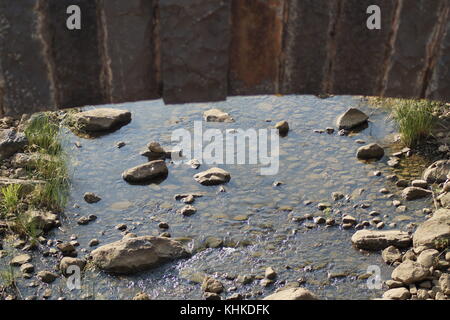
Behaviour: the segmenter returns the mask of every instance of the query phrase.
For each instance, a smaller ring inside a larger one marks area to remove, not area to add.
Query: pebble
[[[115,229],[119,230],[120,231],[124,231],[128,228],[126,224],[118,224],[120,225],[116,225]]]
[[[88,245],[90,246],[88,247],[94,247],[99,245],[100,241],[97,239],[92,239],[93,240],[90,240]]]

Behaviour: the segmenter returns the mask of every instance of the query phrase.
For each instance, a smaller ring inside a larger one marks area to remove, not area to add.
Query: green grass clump
[[[60,126],[57,120],[53,118],[50,113],[40,113],[32,118],[26,128],[25,133],[29,141],[30,148],[41,154],[34,162],[33,165],[34,170],[33,174],[35,178],[44,181],[45,183],[37,186],[31,196],[31,201],[34,206],[38,208],[45,208],[51,210],[62,210],[67,202],[69,185],[69,175],[66,156],[63,150],[60,134]]]
[[[434,112],[439,109],[442,105],[441,103],[427,100],[386,99],[380,98],[375,98],[370,101],[378,106],[386,108],[390,110],[391,116],[397,124],[402,141],[407,147],[415,147],[425,138],[429,136],[435,122]]]
[[[0,216],[3,218],[9,215],[16,215],[18,212],[18,208],[21,201],[21,185],[16,184],[12,184],[1,188],[0,192],[2,196],[0,203]]]

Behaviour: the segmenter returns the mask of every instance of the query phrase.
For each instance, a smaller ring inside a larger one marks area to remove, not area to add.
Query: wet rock
[[[153,268],[171,260],[182,258],[189,256],[188,251],[183,247],[181,243],[164,237],[145,236],[141,237],[125,238],[119,241],[102,246],[98,248],[91,253],[92,260],[95,265],[101,269],[108,272],[124,274],[132,273]]]
[[[190,205],[185,205],[181,210],[180,208],[179,213],[183,215],[184,216],[190,216],[196,213],[197,211],[198,210],[194,207]]]
[[[367,250],[382,250],[389,246],[394,246],[398,248],[403,248],[408,247],[411,243],[411,238],[409,234],[405,232],[398,230],[379,231],[373,230],[360,230],[355,233],[352,237],[351,241],[357,248]]]
[[[188,195],[188,196],[180,200],[183,202],[187,204],[191,204],[195,201],[195,197],[192,195]]]
[[[376,228],[379,229],[383,229],[385,227],[385,223],[384,222],[380,222],[376,224]]]
[[[115,109],[109,108],[99,108],[90,110],[78,113],[72,116],[75,123],[76,128],[83,131],[92,132],[106,131],[114,129],[127,124],[131,121],[131,113],[126,110]]]
[[[402,195],[403,198],[409,201],[423,198],[428,197],[433,195],[432,191],[425,189],[417,187],[408,187],[403,190]]]
[[[345,195],[339,192],[333,192],[332,195],[333,200],[336,201],[343,199],[345,196]]]
[[[88,246],[90,247],[94,247],[99,245],[100,241],[97,239],[93,239],[89,241]]]
[[[135,183],[140,183],[153,181],[162,178],[166,177],[168,174],[168,168],[163,160],[154,160],[142,165],[137,166],[133,168],[126,170],[122,175],[123,179],[128,182]]]
[[[89,192],[88,192],[84,194],[84,199],[87,203],[91,204],[96,203],[102,200],[101,199],[98,195],[97,195],[93,193]]]
[[[308,290],[304,288],[289,288],[285,289],[270,295],[264,298],[263,300],[318,300],[317,296],[315,294]]]
[[[254,280],[255,279],[254,276],[248,275],[239,275],[236,280],[239,284],[244,285],[246,285],[252,283]]]
[[[47,283],[51,283],[55,281],[58,277],[58,275],[52,272],[48,271],[41,271],[37,273],[37,276],[42,282]]]
[[[224,287],[222,283],[219,281],[211,277],[207,276],[206,276],[203,281],[201,286],[203,291],[206,292],[208,292],[218,294],[222,293],[224,291]]]
[[[428,188],[428,183],[424,180],[413,180],[411,184],[414,187],[422,188],[424,189]]]
[[[447,177],[450,173],[450,160],[441,160],[434,163],[425,170],[423,174],[423,180],[427,181],[429,183],[442,183],[444,182],[449,178]]]
[[[151,160],[163,159],[171,159],[173,154],[174,155],[176,154],[181,157],[182,155],[182,151],[180,150],[166,150],[157,142],[150,142],[147,146],[147,150],[141,152],[141,155],[147,157]]]
[[[377,159],[377,160],[381,159],[384,155],[384,149],[377,144],[373,143],[365,146],[360,147],[357,151],[357,158],[362,160],[366,160]]]
[[[432,217],[420,225],[415,232],[413,237],[413,241],[414,247],[425,246],[431,248],[439,249],[443,243],[450,241],[450,209],[440,209],[435,212]]]
[[[203,185],[216,185],[223,184],[229,182],[231,178],[230,173],[222,169],[218,168],[212,168],[210,169],[202,172],[195,175],[194,176],[195,181]]]
[[[426,268],[435,267],[438,265],[439,259],[438,260],[439,255],[439,251],[438,251],[434,249],[427,249],[423,251],[422,251],[417,258],[417,262],[419,263]]]
[[[322,211],[326,209],[331,207],[331,204],[329,203],[319,203],[317,206],[318,209]]]
[[[399,281],[405,284],[410,284],[425,280],[430,274],[428,268],[423,267],[420,263],[410,260],[406,260],[393,270],[391,278],[394,280]]]
[[[286,136],[290,130],[289,125],[287,121],[279,121],[275,126],[275,130],[276,128],[281,136]]]
[[[71,266],[75,266],[79,268],[81,272],[82,271],[86,265],[86,261],[83,259],[74,258],[68,257],[64,257],[60,262],[59,266],[59,270],[66,276],[71,274],[73,273],[69,270],[67,269]]]
[[[388,161],[388,163],[387,161],[388,166],[395,168],[399,166],[400,164],[400,160],[399,158],[391,157]]]
[[[34,267],[33,265],[29,263],[25,263],[20,266],[20,271],[24,274],[29,274],[33,273],[35,268]]]
[[[187,162],[187,163],[190,167],[194,169],[198,169],[201,165],[200,161],[196,159],[192,159]]]
[[[326,223],[326,219],[322,217],[315,217],[314,219],[314,223],[317,224],[322,224]]]
[[[357,127],[365,123],[366,123],[369,118],[365,113],[355,108],[350,108],[343,114],[339,116],[336,123],[339,129],[340,130],[344,129],[345,130],[349,130],[353,128]]]
[[[393,246],[390,246],[388,247],[382,251],[382,257],[385,263],[389,264],[393,264],[395,262],[400,262],[402,258],[402,256],[401,252],[397,248]]]
[[[215,293],[209,292],[205,292],[203,295],[203,299],[205,300],[214,301],[221,300],[221,299],[220,295]]]
[[[70,243],[61,243],[56,246],[57,247],[59,251],[60,250],[64,257],[65,256],[73,256],[75,253],[76,255],[76,250],[74,246]]]
[[[119,224],[115,226],[115,229],[120,231],[124,231],[129,227],[125,224]]]
[[[273,268],[272,267],[268,267],[267,269],[266,267],[265,274],[265,278],[270,280],[274,280],[276,278],[277,274]]]
[[[56,226],[57,226],[58,222],[58,218],[57,215],[47,211],[31,210],[27,211],[25,215],[27,223],[27,224],[32,225],[36,228],[40,230],[47,231],[51,229]]]
[[[80,217],[77,221],[77,224],[80,225],[85,225],[89,224],[90,220],[88,217],[82,216],[84,217]]]
[[[399,288],[391,289],[387,291],[383,294],[383,298],[387,299],[398,300],[405,300],[409,299],[411,295],[408,289],[404,288],[405,287],[401,287]]]
[[[8,129],[4,130],[0,130],[0,160],[3,160],[11,156],[15,153],[23,149],[28,143],[28,141],[24,133],[18,132],[14,129]]]
[[[126,143],[124,141],[120,141],[116,143],[116,147],[119,149],[124,148],[122,147],[126,146]]]
[[[218,109],[211,109],[203,113],[203,117],[206,122],[225,122],[230,123],[234,122],[234,120],[229,114],[222,111]]]
[[[357,222],[357,220],[353,217],[349,215],[345,215],[342,219],[342,222],[345,224],[355,225]]]
[[[26,254],[23,254],[13,257],[11,261],[10,260],[10,265],[13,266],[20,266],[25,264],[31,261],[32,259],[30,255]]]
[[[404,179],[401,179],[396,182],[396,186],[400,188],[405,188],[409,186],[409,181]]]
[[[132,300],[136,301],[140,301],[151,300],[150,296],[147,294],[143,292],[139,292],[141,293],[138,293],[134,296]]]

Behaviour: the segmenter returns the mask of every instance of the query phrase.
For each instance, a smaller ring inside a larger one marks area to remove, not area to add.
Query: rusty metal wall
[[[450,102],[450,0],[172,0],[0,0],[0,116],[6,115],[17,116],[24,113],[68,107],[163,98],[166,103],[201,102],[223,100],[229,95],[276,94],[315,94],[324,93],[434,99]],[[67,7],[74,4],[80,6],[82,13],[82,29],[73,31],[66,29]],[[367,7],[376,4],[382,9],[382,30],[370,30],[366,27]]]

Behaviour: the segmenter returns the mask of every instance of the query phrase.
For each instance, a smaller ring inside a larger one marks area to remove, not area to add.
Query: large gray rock
[[[413,236],[413,241],[414,247],[424,246],[430,248],[434,248],[439,249],[443,243],[450,241],[450,209],[441,209],[434,212],[432,217],[420,225],[415,232]]]
[[[384,149],[377,144],[373,143],[368,145],[360,147],[357,151],[357,158],[363,160],[369,160],[374,159],[378,160],[382,158],[384,155]]]
[[[133,168],[126,170],[122,175],[123,179],[129,182],[134,183],[149,182],[167,176],[168,172],[168,168],[163,160],[155,160],[145,164],[137,166]]]
[[[89,132],[108,131],[127,124],[131,121],[131,113],[126,110],[115,109],[109,108],[99,108],[78,113],[74,115],[75,124],[78,129]]]
[[[421,265],[420,263],[407,259],[394,269],[391,276],[393,280],[401,282],[405,284],[410,284],[422,281],[426,279],[430,274],[429,269]]]
[[[25,134],[17,132],[15,129],[0,130],[0,160],[3,160],[11,156],[17,152],[21,150],[26,146],[28,142]]]
[[[95,250],[91,254],[93,263],[102,270],[113,273],[127,274],[149,269],[156,267],[168,261],[189,256],[188,251],[183,247],[181,243],[164,237],[144,236],[138,237],[125,238],[119,241],[102,246]]]
[[[418,187],[406,187],[402,192],[402,197],[406,200],[414,200],[432,196],[432,191]]]
[[[450,174],[450,160],[441,160],[435,162],[426,169],[423,174],[423,179],[429,183],[441,183],[445,182]]]
[[[350,109],[345,112],[345,113],[338,117],[337,121],[337,125],[340,131],[342,129],[348,130],[364,124],[369,118],[365,113],[355,108],[350,108]]]
[[[230,173],[222,169],[218,168],[212,168],[210,169],[202,172],[195,175],[194,174],[194,179],[199,183],[203,185],[217,185],[226,183],[230,181],[231,177]]]
[[[288,288],[275,293],[268,296],[263,299],[264,300],[318,300],[317,296],[315,294],[304,288]]]
[[[405,232],[398,230],[379,231],[375,230],[359,230],[352,236],[351,241],[357,248],[367,250],[382,250],[390,246],[394,246],[398,248],[403,248],[408,247],[411,243],[411,238],[409,234]]]
[[[422,251],[417,258],[417,262],[424,266],[424,267],[428,268],[437,266],[439,262],[439,251],[434,249],[427,249],[423,251]]]

